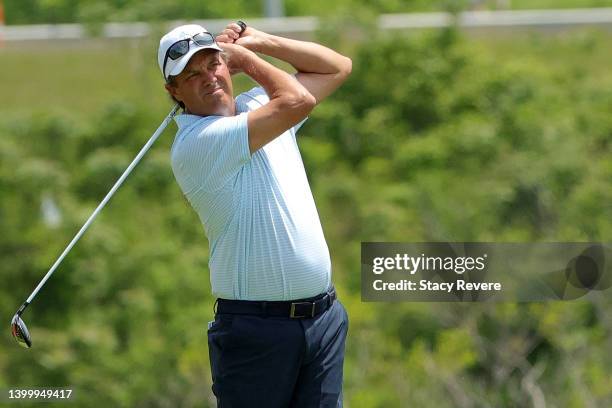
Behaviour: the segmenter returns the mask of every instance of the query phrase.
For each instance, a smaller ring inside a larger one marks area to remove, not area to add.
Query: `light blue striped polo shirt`
[[[248,142],[247,113],[268,102],[269,98],[260,86],[236,97],[236,117],[183,115],[176,116],[178,131],[171,149],[171,162],[175,177],[184,194],[199,216],[209,241],[210,251],[209,267],[213,296],[228,299],[253,300],[290,300],[314,296],[331,287],[331,265],[329,252],[296,140],[296,133],[303,122],[290,129],[251,155]]]

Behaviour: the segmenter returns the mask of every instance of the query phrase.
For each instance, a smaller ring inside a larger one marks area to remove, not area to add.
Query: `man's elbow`
[[[304,91],[300,96],[300,116],[305,117],[309,115],[316,105],[317,101],[315,97],[308,91]]]
[[[304,89],[298,92],[294,92],[285,99],[282,107],[293,113],[294,115],[302,117],[306,117],[315,107],[317,102],[315,98],[311,93]]]
[[[351,74],[352,70],[352,61],[349,57],[343,56],[343,60],[341,66],[340,72],[341,76],[345,79]]]
[[[304,99],[303,102],[305,106],[304,107],[308,115],[312,111],[317,104],[316,98],[309,92],[307,90],[303,96]]]

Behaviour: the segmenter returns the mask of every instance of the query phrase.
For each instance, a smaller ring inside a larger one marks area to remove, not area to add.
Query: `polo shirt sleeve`
[[[240,170],[251,158],[248,140],[247,112],[235,116],[227,117],[210,117],[204,120],[192,129],[183,146],[183,164],[195,185],[209,191],[217,190],[233,180]]]
[[[310,117],[306,117],[300,122],[294,126],[292,128],[292,132],[295,134],[293,135],[297,134],[298,131],[307,120]]]

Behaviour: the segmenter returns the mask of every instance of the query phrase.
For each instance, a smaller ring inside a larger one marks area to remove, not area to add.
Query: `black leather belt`
[[[314,297],[289,301],[259,301],[231,300],[219,298],[215,303],[216,307],[215,313],[222,314],[242,314],[253,315],[272,316],[296,318],[313,318],[325,312],[333,303],[336,299],[336,294],[335,289],[333,286],[330,290]]]

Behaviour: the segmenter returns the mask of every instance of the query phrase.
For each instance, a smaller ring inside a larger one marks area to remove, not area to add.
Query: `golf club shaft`
[[[75,236],[55,262],[28,298],[20,310],[22,312],[32,301],[42,287],[50,277],[67,254],[84,233],[101,210],[107,203],[148,150],[165,129],[176,113],[179,107],[178,103],[173,108],[155,132],[114,185]]]

